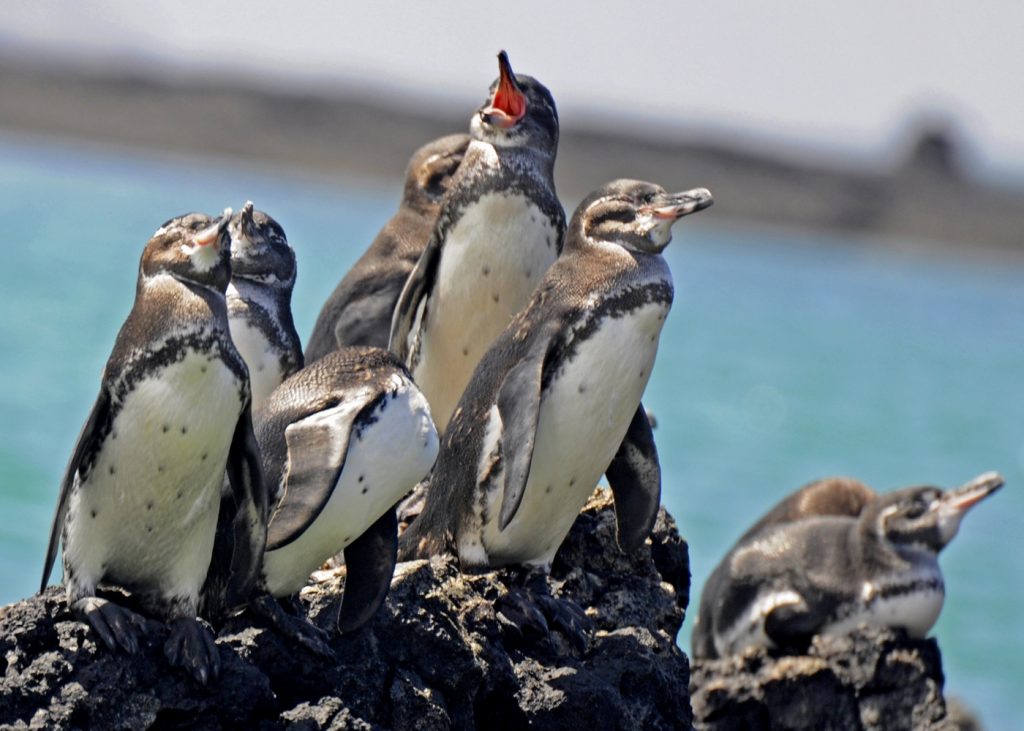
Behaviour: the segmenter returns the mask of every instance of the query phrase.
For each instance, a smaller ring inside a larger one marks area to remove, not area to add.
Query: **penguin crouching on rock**
[[[344,277],[322,307],[306,348],[305,361],[311,363],[331,351],[350,346],[367,346],[387,348],[393,312],[406,280],[424,251],[437,218],[441,202],[470,142],[468,134],[454,134],[437,139],[418,149],[409,161],[401,204],[398,211],[379,232],[368,249]]]
[[[488,100],[472,117],[470,133],[472,140],[443,200],[435,227],[422,254],[404,286],[393,316],[389,347],[405,363],[429,402],[439,432],[443,433],[454,408],[481,357],[514,316],[527,304],[534,289],[561,251],[565,226],[564,213],[556,195],[553,174],[558,138],[558,118],[554,101],[548,89],[530,76],[513,74],[506,52],[499,53],[499,79],[492,84]]]
[[[422,512],[400,539],[400,560],[426,557],[446,551],[456,552],[465,571],[509,566],[527,568],[526,587],[505,597],[500,611],[513,622],[540,624],[540,633],[547,629],[537,611],[563,626],[571,638],[582,635],[580,610],[562,612],[547,593],[545,577],[556,552],[604,472],[615,497],[619,544],[626,552],[636,549],[650,533],[660,502],[660,468],[649,422],[640,400],[653,367],[660,333],[673,298],[672,278],[661,252],[671,240],[671,225],[681,217],[712,205],[711,193],[701,188],[671,195],[654,184],[619,179],[604,186],[579,205],[570,225],[564,253],[545,275],[525,310],[515,317],[481,360],[445,432]]]
[[[692,644],[695,659],[716,658],[738,653],[755,645],[784,653],[804,653],[815,634],[842,634],[862,625],[904,628],[912,638],[924,638],[937,619],[944,600],[944,581],[937,561],[939,552],[953,539],[967,510],[1003,486],[1003,478],[991,471],[956,489],[944,491],[934,487],[912,487],[877,496],[852,515],[825,514],[765,525],[760,531],[746,534],[716,568],[703,589]]]
[[[295,595],[307,582],[311,573],[340,551],[344,552],[346,579],[343,599],[331,621],[332,628],[343,633],[355,630],[371,618],[385,598],[395,566],[397,539],[396,502],[429,472],[438,452],[438,439],[427,402],[403,366],[388,350],[354,347],[328,353],[282,383],[257,415],[256,434],[261,450],[272,509],[257,595],[249,605],[284,633],[319,654],[331,656],[321,632],[308,623],[285,614],[275,599]]]
[[[258,411],[268,396],[285,378],[303,367],[303,357],[300,342],[291,315],[291,297],[296,278],[296,257],[280,225],[264,212],[256,210],[249,200],[240,212],[233,217],[229,226],[231,237],[231,280],[226,293],[231,334],[237,348],[248,366],[252,394],[253,412]]]
[[[63,543],[64,581],[71,610],[90,625],[107,647],[135,653],[145,622],[139,614],[96,593],[102,583],[126,588],[146,611],[169,621],[171,629],[164,650],[171,665],[183,667],[202,683],[219,674],[219,654],[210,630],[196,619],[204,581],[217,588],[216,605],[228,606],[248,596],[256,579],[265,542],[267,502],[252,425],[247,368],[230,337],[225,293],[230,276],[229,209],[217,220],[195,213],[168,220],[151,238],[142,255],[134,305],[118,336],[102,377],[99,396],[81,432],[62,481],[43,572],[42,589],[47,583],[59,543]],[[223,538],[218,547],[229,555],[213,557],[215,533]]]

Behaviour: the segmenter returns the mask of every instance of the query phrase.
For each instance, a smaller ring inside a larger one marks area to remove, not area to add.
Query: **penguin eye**
[[[921,501],[916,501],[906,510],[906,516],[911,519],[916,519],[922,516],[928,507]]]

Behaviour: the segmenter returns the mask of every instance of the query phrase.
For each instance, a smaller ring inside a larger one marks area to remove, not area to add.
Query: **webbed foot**
[[[522,586],[515,586],[495,602],[499,619],[516,639],[529,642],[549,638],[551,629],[556,630],[566,638],[579,653],[585,652],[589,643],[588,637],[592,627],[591,622],[581,607],[571,600],[555,598],[548,588],[545,573],[535,571],[527,574]]]
[[[250,606],[255,613],[269,623],[278,632],[316,655],[332,661],[336,661],[336,655],[329,645],[329,634],[306,619],[290,615],[280,605],[277,600],[267,594],[262,594],[250,600]]]
[[[164,645],[164,652],[171,666],[184,668],[198,683],[205,685],[209,680],[218,678],[220,668],[220,654],[211,630],[205,623],[196,618],[185,617],[172,620],[170,635]]]
[[[119,648],[134,655],[139,649],[139,634],[145,630],[146,620],[139,614],[108,600],[93,596],[76,600],[72,605],[72,611],[81,619],[89,624],[107,647],[112,650]]]

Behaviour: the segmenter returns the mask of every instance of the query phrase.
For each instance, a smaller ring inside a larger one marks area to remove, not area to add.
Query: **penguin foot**
[[[330,661],[337,661],[337,656],[328,643],[330,635],[308,620],[288,614],[272,596],[265,594],[250,600],[250,606],[254,612],[270,624],[277,632],[313,653]]]
[[[205,685],[209,680],[218,678],[220,667],[220,654],[213,635],[208,625],[196,618],[186,617],[172,620],[170,635],[164,645],[165,656],[173,667],[182,667],[199,683]]]
[[[526,580],[527,586],[512,588],[495,602],[498,618],[516,640],[530,642],[540,639],[550,640],[550,630],[554,629],[564,636],[579,653],[585,653],[589,644],[589,635],[592,625],[582,608],[572,600],[554,598],[550,593],[543,575],[534,574]]]
[[[93,596],[77,600],[72,605],[72,611],[81,619],[89,624],[110,650],[120,648],[131,654],[137,653],[139,645],[139,634],[145,630],[146,621],[141,615],[108,600]]]

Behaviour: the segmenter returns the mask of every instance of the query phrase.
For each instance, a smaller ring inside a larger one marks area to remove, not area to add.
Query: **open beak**
[[[687,215],[710,207],[713,203],[713,199],[709,190],[705,188],[696,188],[691,190],[660,196],[652,202],[652,213],[655,218],[673,221]]]
[[[207,227],[196,233],[193,237],[193,243],[198,246],[203,247],[217,243],[227,230],[232,214],[232,208],[226,208],[221,217],[215,220]]]
[[[499,65],[499,82],[489,106],[483,109],[481,113],[487,122],[499,128],[508,129],[515,125],[526,114],[526,98],[517,83],[506,52],[502,50],[498,55]]]

